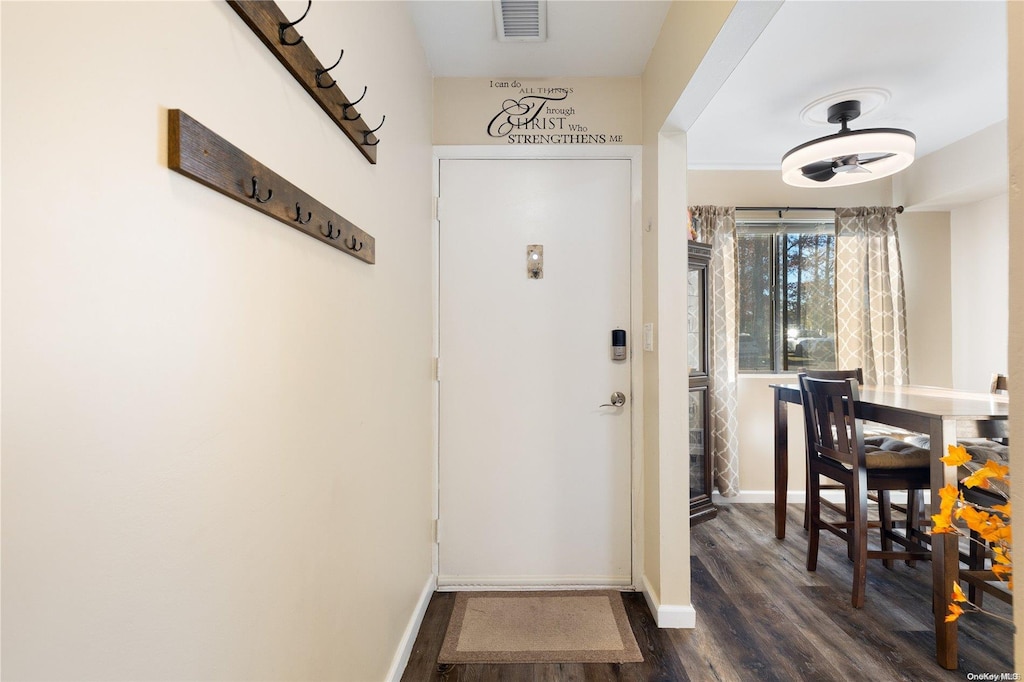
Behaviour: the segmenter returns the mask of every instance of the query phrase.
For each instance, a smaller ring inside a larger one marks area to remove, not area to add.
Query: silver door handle
[[[624,404],[626,399],[624,394],[621,392],[614,392],[610,398],[611,402],[609,403],[600,405],[600,407],[620,407]]]

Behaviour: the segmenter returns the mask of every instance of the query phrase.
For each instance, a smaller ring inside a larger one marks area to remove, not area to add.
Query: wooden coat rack
[[[168,147],[168,165],[173,170],[275,219],[301,232],[367,263],[375,264],[375,239],[367,233],[204,126],[181,110],[169,110]]]
[[[371,164],[376,164],[378,140],[374,134],[384,123],[384,117],[376,128],[370,128],[355,108],[355,104],[361,102],[367,91],[365,87],[361,96],[354,101],[350,100],[336,83],[326,74],[340,63],[344,50],[336,63],[325,69],[294,27],[305,17],[305,13],[296,22],[289,22],[275,2],[264,0],[227,0],[228,3],[317,103],[345,134]],[[313,0],[309,0],[306,10],[307,14]]]

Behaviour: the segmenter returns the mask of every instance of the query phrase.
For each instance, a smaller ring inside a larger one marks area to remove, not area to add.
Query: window
[[[737,221],[737,266],[739,309],[739,369],[746,372],[777,372],[798,371],[805,368],[835,369],[835,234],[834,221]]]

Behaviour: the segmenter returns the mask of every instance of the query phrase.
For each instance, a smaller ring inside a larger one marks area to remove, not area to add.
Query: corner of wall
[[[389,682],[400,682],[410,659],[414,644],[430,601],[436,588],[436,575],[429,575],[412,614],[407,624],[393,658],[385,679]]]
[[[1009,371],[1012,382],[1024,380],[1024,177],[1024,3],[1007,2],[1008,23],[1009,101],[1008,157],[1009,161],[1009,290]],[[1014,651],[1017,670],[1024,666],[1024,600],[1016,600],[1013,611],[1016,628],[1014,639]],[[1011,404],[1010,421],[1011,436],[1019,440],[1024,430],[1024,409],[1020,400]],[[1014,499],[1024,499],[1024,476],[1013,480],[1011,493]],[[1021,458],[1019,448],[1011,456],[1011,462]],[[1022,464],[1010,465],[1020,468]]]
[[[643,593],[649,609],[653,616],[658,627],[668,629],[694,629],[696,625],[696,611],[692,605],[671,605],[661,604],[657,593],[645,574],[643,580]]]

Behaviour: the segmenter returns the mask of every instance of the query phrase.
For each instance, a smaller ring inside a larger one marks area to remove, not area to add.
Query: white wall
[[[377,166],[370,166],[225,2],[2,4],[3,611],[3,674],[8,679],[285,679],[383,680],[430,575],[431,459],[430,137],[431,80],[404,5],[396,3],[315,3],[300,32],[326,65],[344,48],[346,57],[335,74],[347,90],[370,85],[361,110],[373,125],[386,113]],[[371,267],[166,169],[166,120],[168,107],[182,109],[376,237],[377,264]],[[282,2],[289,17],[301,15],[305,2]]]
[[[1008,306],[1009,286],[1008,273],[1009,207],[1007,194],[1001,194],[985,200],[955,208],[950,213],[951,228],[952,332],[953,386],[959,389],[988,391],[992,372],[1007,373]]]

